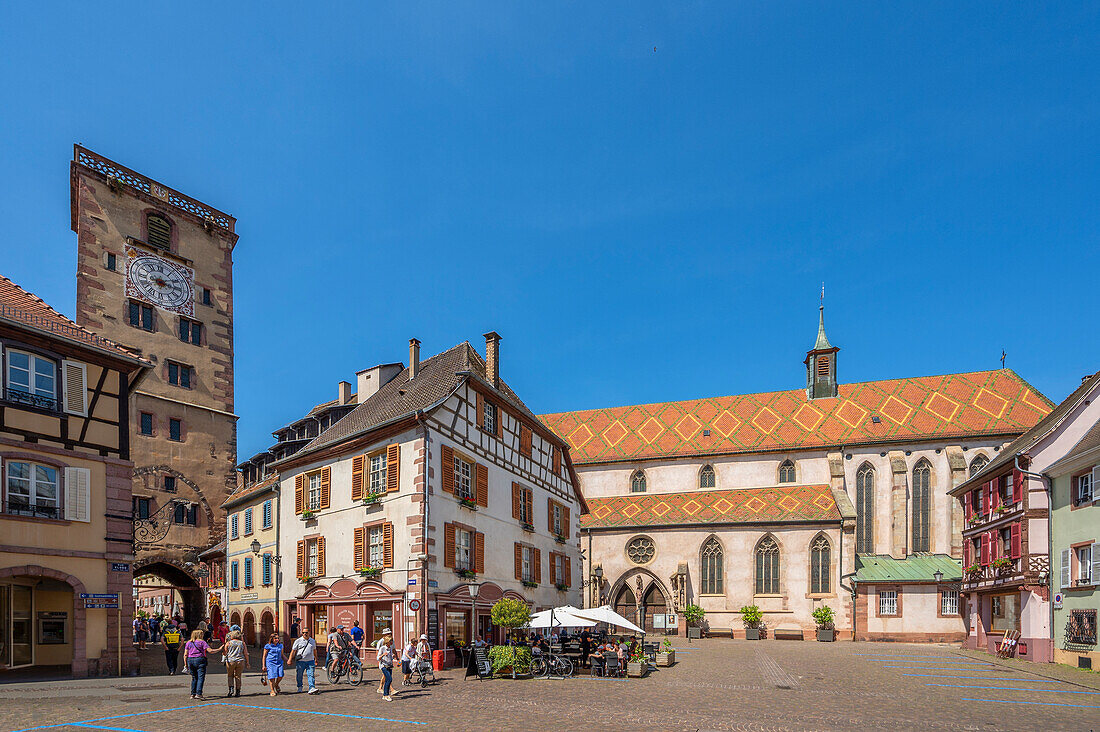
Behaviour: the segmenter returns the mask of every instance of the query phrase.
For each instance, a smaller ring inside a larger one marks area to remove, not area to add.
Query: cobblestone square
[[[93,728],[138,731],[273,729],[291,726],[330,731],[383,725],[390,729],[685,730],[832,730],[865,729],[945,730],[1089,730],[1100,727],[1100,675],[1061,667],[1006,663],[946,646],[888,644],[709,640],[677,644],[677,665],[655,671],[643,679],[600,679],[583,676],[566,680],[464,680],[462,670],[446,671],[429,689],[401,689],[390,704],[375,693],[378,672],[369,673],[360,687],[320,685],[320,695],[290,693],[272,699],[254,672],[247,674],[240,699],[222,699],[225,678],[220,663],[211,663],[205,702],[188,700],[189,676],[146,675],[138,678],[43,682],[0,685],[0,732],[46,728],[77,731]],[[292,676],[283,687],[293,689]]]

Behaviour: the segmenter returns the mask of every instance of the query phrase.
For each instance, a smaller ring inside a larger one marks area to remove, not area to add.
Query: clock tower
[[[210,610],[200,586],[210,584],[201,556],[224,539],[225,516],[220,506],[236,482],[236,419],[234,402],[232,253],[237,240],[235,218],[77,145],[71,167],[71,225],[78,238],[76,322],[100,335],[139,351],[155,367],[130,393],[130,452],[134,465],[132,504],[112,507],[119,514],[135,513],[135,578],[152,575],[181,590],[191,625]]]

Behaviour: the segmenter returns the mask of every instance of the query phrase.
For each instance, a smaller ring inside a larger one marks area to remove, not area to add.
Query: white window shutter
[[[0,344],[0,397],[3,397],[3,389],[5,384],[6,370],[6,364],[3,357],[4,353],[2,344]]]
[[[1071,571],[1071,550],[1067,548],[1062,550],[1061,555],[1060,578],[1060,588],[1063,589],[1070,587],[1071,583],[1070,577]]]
[[[65,467],[66,496],[64,517],[71,521],[90,522],[90,470],[86,468]]]
[[[1098,490],[1098,485],[1100,485],[1100,465],[1093,467],[1091,474],[1091,487],[1093,500],[1100,500],[1100,490]]]
[[[1090,577],[1093,584],[1100,582],[1100,543],[1093,543],[1090,548],[1091,556],[1091,572]]]
[[[79,362],[66,360],[62,362],[63,382],[63,407],[65,412],[83,416],[87,416],[87,402],[86,365]]]

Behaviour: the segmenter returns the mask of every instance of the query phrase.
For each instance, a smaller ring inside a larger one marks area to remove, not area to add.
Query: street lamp
[[[256,538],[251,543],[250,548],[254,555],[259,556],[262,547],[260,543]]]
[[[942,571],[937,570],[933,573],[933,577],[936,583],[941,584],[944,576]]]

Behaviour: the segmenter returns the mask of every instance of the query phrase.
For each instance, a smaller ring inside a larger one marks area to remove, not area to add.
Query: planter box
[[[687,630],[687,637],[690,639],[699,639],[702,637],[701,632],[701,628],[695,627],[689,627]]]
[[[660,652],[656,654],[656,665],[666,667],[674,666],[675,660],[675,650],[667,652]]]
[[[648,663],[644,662],[627,662],[627,673],[628,677],[640,678],[645,676],[648,671]]]
[[[834,642],[836,633],[835,629],[817,629],[816,634],[817,641],[822,642]]]
[[[746,628],[745,631],[746,636],[746,640],[760,640],[761,628]]]

